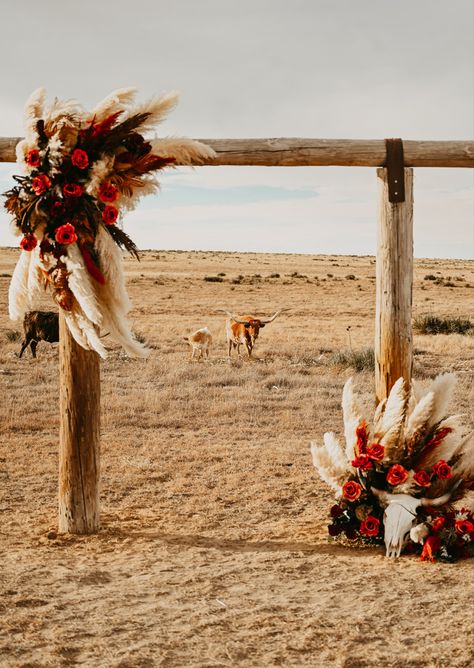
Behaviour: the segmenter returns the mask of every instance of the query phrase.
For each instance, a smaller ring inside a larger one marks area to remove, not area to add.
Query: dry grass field
[[[141,262],[125,260],[134,329],[153,347],[147,361],[129,359],[114,346],[102,367],[102,531],[97,536],[56,536],[58,444],[58,346],[40,343],[36,361],[28,350],[20,361],[16,355],[20,347],[7,316],[7,289],[18,251],[0,251],[0,595],[0,666],[10,667],[83,666],[98,668],[269,666],[436,668],[473,666],[473,563],[426,564],[411,556],[388,562],[382,550],[329,542],[326,531],[327,513],[333,498],[312,467],[308,441],[320,439],[325,429],[342,433],[340,400],[343,382],[354,373],[370,414],[373,400],[373,372],[358,372],[334,363],[334,355],[350,345],[357,350],[373,346],[375,263],[373,258],[202,252],[145,252]],[[474,267],[471,261],[418,260],[415,269],[414,314],[473,318]],[[458,373],[455,412],[463,413],[466,429],[473,428],[474,336],[451,335],[415,336],[415,373],[422,379],[450,369]],[[227,360],[223,315],[216,308],[270,315],[280,307],[291,308],[262,331],[252,360]],[[209,361],[192,361],[183,336],[207,324],[215,338]]]

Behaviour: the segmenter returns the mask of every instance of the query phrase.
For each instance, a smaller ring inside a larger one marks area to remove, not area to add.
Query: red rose
[[[33,149],[28,152],[26,160],[27,164],[32,167],[38,167],[40,164],[40,157],[39,150],[35,149]]]
[[[37,244],[37,240],[35,236],[31,234],[27,234],[21,239],[20,243],[20,247],[25,251],[31,251],[35,248]]]
[[[114,202],[118,197],[118,191],[116,187],[112,183],[108,182],[101,183],[99,190],[99,199],[104,202]]]
[[[63,187],[63,193],[66,197],[77,198],[81,197],[83,193],[83,188],[81,185],[73,183],[66,183]]]
[[[34,178],[33,177],[32,184],[32,188],[36,195],[41,195],[51,186],[51,182],[49,178],[44,174],[40,174]]]
[[[58,243],[64,245],[73,243],[77,240],[77,236],[74,225],[67,223],[57,228],[55,234],[55,238]]]
[[[386,477],[388,483],[393,486],[404,483],[407,479],[409,474],[407,470],[403,466],[399,464],[394,464],[389,470]]]
[[[376,461],[380,461],[383,459],[384,455],[384,446],[378,443],[373,443],[367,450],[367,456],[371,459]]]
[[[102,212],[102,218],[106,225],[113,225],[116,221],[119,213],[117,208],[113,206],[109,205],[104,208]]]
[[[373,464],[370,458],[366,454],[362,454],[355,458],[351,463],[354,468],[358,468],[364,471],[372,468]]]
[[[380,521],[375,517],[370,515],[361,523],[359,531],[362,535],[369,536],[374,536],[378,535],[380,526]]]
[[[443,479],[447,479],[451,477],[451,468],[445,460],[439,460],[433,467],[433,472],[438,478]]]
[[[357,500],[361,496],[362,489],[361,485],[355,481],[348,481],[343,485],[342,490],[343,495],[347,500],[352,502]]]
[[[433,525],[433,531],[438,532],[444,527],[445,523],[445,517],[443,516],[438,516],[434,521],[432,527]]]
[[[474,524],[471,522],[467,520],[456,520],[455,525],[456,532],[460,534],[469,534],[474,533]]]
[[[72,154],[71,159],[73,165],[82,170],[87,168],[89,165],[89,159],[87,153],[83,150],[79,149],[75,149]]]
[[[424,470],[420,470],[415,473],[414,478],[414,482],[421,487],[429,487],[431,483],[431,477],[428,472]]]

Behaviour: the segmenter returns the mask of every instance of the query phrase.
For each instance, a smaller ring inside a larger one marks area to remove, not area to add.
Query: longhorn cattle
[[[48,312],[38,311],[30,311],[25,314],[23,324],[25,336],[19,355],[20,359],[24,351],[30,345],[33,357],[36,358],[36,348],[39,341],[42,340],[52,343],[59,342],[59,326],[58,313],[49,311]]]
[[[209,350],[212,343],[212,336],[210,331],[207,326],[196,331],[188,337],[182,337],[188,342],[192,349],[191,357],[192,359],[198,356],[203,357],[205,352],[207,357],[209,357]]]
[[[281,313],[287,309],[281,309],[273,314],[270,318],[265,320],[256,318],[252,315],[239,316],[223,310],[229,317],[226,326],[226,332],[228,347],[228,356],[230,359],[232,349],[237,348],[237,353],[240,358],[240,345],[245,344],[249,359],[251,357],[252,351],[259,334],[259,330],[274,320]]]

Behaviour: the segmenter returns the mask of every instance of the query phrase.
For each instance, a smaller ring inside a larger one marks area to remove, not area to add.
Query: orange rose
[[[432,527],[433,525],[433,531],[438,532],[444,527],[445,523],[445,517],[443,516],[438,516],[434,521]]]
[[[431,483],[431,478],[429,474],[424,470],[421,470],[416,472],[414,476],[414,480],[416,484],[422,487],[429,487]]]
[[[51,186],[51,182],[48,176],[44,174],[40,174],[32,179],[32,188],[36,195],[40,195],[44,193]]]
[[[362,486],[355,481],[348,481],[343,485],[342,490],[343,497],[349,501],[352,502],[356,501],[360,496],[362,491]]]
[[[383,459],[384,455],[384,446],[378,443],[373,443],[367,450],[367,456],[371,459],[376,461],[380,461]]]
[[[361,524],[359,530],[361,534],[370,537],[378,535],[380,526],[380,521],[375,517],[369,515]]]

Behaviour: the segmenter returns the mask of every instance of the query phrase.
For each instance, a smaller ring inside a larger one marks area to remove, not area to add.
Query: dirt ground
[[[40,343],[36,361],[29,351],[18,360],[20,326],[7,320],[7,290],[18,251],[0,248],[0,667],[82,666],[103,668],[274,666],[425,668],[470,667],[474,665],[473,563],[429,564],[409,555],[389,562],[382,549],[343,545],[327,538],[326,524],[333,497],[313,469],[308,444],[330,429],[342,434],[340,399],[344,381],[353,374],[369,412],[373,409],[373,371],[357,372],[334,363],[333,355],[344,348],[360,349],[373,345],[375,264],[373,258],[202,252],[146,252],[141,262],[125,260],[134,329],[153,346],[148,360],[131,360],[114,347],[102,367],[102,530],[94,536],[57,535],[58,400],[58,346]],[[415,269],[414,315],[473,317],[474,262],[418,260]],[[473,428],[474,337],[457,335],[416,336],[415,341],[415,375],[426,379],[449,369],[458,374],[454,411],[463,414],[466,431]],[[262,330],[253,361],[227,360],[223,317],[216,308],[270,315],[280,307],[291,308]],[[206,324],[215,336],[210,361],[191,361],[183,336]]]

